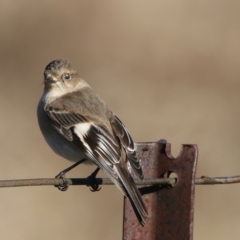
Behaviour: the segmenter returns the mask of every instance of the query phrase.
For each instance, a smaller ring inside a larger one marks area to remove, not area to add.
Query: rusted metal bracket
[[[141,188],[141,191],[148,210],[148,217],[144,227],[140,225],[131,206],[129,201],[125,197],[124,205],[123,240],[193,240],[193,223],[194,201],[194,192],[195,186],[194,182],[196,170],[198,150],[196,145],[183,145],[179,157],[173,158],[171,154],[171,145],[168,143],[155,142],[157,143],[137,143],[137,157],[141,159],[145,178],[151,178],[168,177],[172,171],[177,175],[177,181],[174,187],[158,186],[152,186]]]

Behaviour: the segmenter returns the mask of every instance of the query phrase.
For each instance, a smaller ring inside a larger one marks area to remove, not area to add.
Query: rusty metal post
[[[140,225],[136,217],[128,199],[124,199],[124,212],[123,235],[123,240],[193,240],[193,222],[194,200],[194,183],[198,153],[196,145],[183,145],[180,153],[178,157],[174,158],[171,155],[170,143],[163,143],[157,142],[155,143],[136,143],[138,159],[141,159],[145,178],[156,178],[168,176],[172,172],[177,173],[177,181],[174,187],[154,186],[141,188],[141,191],[148,210],[148,217],[144,227]]]

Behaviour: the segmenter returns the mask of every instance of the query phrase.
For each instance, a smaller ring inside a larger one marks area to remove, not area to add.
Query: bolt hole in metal
[[[177,174],[176,173],[172,171],[167,171],[169,172],[165,172],[163,176],[163,178],[174,178],[175,180],[175,182],[171,185],[174,186],[177,184],[178,178]]]

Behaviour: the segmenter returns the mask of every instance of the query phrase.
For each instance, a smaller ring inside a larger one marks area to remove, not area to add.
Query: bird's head
[[[68,61],[60,59],[50,62],[46,67],[44,73],[44,77],[45,91],[55,91],[66,92],[66,93],[77,90],[85,86],[87,86],[87,83],[82,79],[80,77],[76,71],[71,65]]]

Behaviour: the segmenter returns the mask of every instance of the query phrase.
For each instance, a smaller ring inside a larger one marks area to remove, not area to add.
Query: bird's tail
[[[145,225],[146,220],[148,213],[147,209],[140,193],[137,187],[136,186],[134,181],[130,174],[124,167],[119,165],[115,165],[115,169],[118,174],[119,179],[118,184],[116,184],[124,194],[125,196],[129,198],[130,201],[136,215],[139,221],[142,225]],[[123,184],[119,185],[119,183],[120,182]]]

